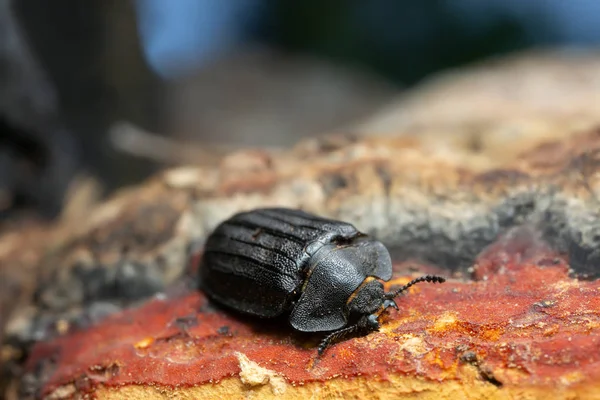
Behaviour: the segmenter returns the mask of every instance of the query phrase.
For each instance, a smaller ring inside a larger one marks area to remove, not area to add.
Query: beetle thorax
[[[360,316],[374,313],[381,308],[384,298],[384,289],[382,283],[378,280],[372,277],[367,277],[360,286],[359,286],[348,300],[347,304],[348,310],[351,315]]]

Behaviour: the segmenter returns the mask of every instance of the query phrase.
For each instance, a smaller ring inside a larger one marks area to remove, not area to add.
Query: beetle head
[[[441,283],[445,281],[443,277],[427,275],[413,280],[395,291],[391,292],[385,293],[381,282],[373,277],[368,277],[357,289],[352,295],[348,301],[347,305],[349,314],[360,317],[357,324],[361,328],[371,330],[379,330],[378,316],[389,307],[399,310],[394,298],[415,284],[422,282]]]
[[[350,315],[360,316],[372,314],[382,307],[385,295],[382,283],[378,280],[372,277],[367,277],[363,282],[356,290],[348,300],[347,305]]]

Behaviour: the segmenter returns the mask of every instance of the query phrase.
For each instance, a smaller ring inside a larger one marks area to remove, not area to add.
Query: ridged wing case
[[[203,259],[200,269],[200,283],[203,290],[211,297],[219,302],[242,312],[264,317],[274,317],[291,308],[303,283],[307,257],[305,250],[307,245],[316,241],[329,242],[339,240],[351,239],[361,234],[351,224],[319,217],[297,210],[278,208],[266,208],[236,214],[219,225],[209,237],[205,245]]]

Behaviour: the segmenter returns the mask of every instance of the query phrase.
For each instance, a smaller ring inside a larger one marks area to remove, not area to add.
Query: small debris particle
[[[484,365],[475,352],[468,350],[461,354],[459,358],[462,362],[472,365],[478,370],[482,379],[487,382],[497,387],[503,387],[503,383],[496,379],[491,368],[488,366]]]
[[[150,346],[154,341],[155,340],[151,337],[147,337],[138,342],[133,346],[137,348],[138,349],[144,349]]]
[[[558,301],[554,300],[542,300],[544,301],[537,302],[533,304],[533,307],[536,308],[550,308],[556,305]]]
[[[190,315],[188,316],[178,317],[174,320],[173,324],[181,331],[186,333],[189,329],[198,325],[198,320],[196,315]]]
[[[65,399],[70,398],[75,395],[77,389],[76,388],[74,384],[69,384],[61,386],[60,386],[47,396],[46,398],[50,400],[54,400]]]
[[[60,334],[62,335],[68,332],[70,326],[69,321],[64,319],[61,319],[56,322],[56,331]]]
[[[477,358],[476,354],[472,351],[467,351],[463,353],[460,358],[463,362],[469,363],[473,363],[477,362]]]
[[[457,321],[456,317],[453,313],[447,312],[443,314],[436,320],[432,330],[438,332],[442,332],[456,325]]]
[[[217,330],[218,334],[223,335],[228,335],[230,334],[230,330],[229,326],[225,325],[223,326],[222,326]]]
[[[280,395],[286,391],[286,383],[284,379],[276,373],[260,366],[256,362],[250,361],[244,353],[236,352],[235,354],[238,360],[240,369],[239,377],[244,385],[254,386],[270,384],[273,394]]]
[[[421,338],[410,334],[406,334],[402,336],[403,341],[400,347],[403,349],[416,356],[422,355],[428,352],[428,350],[425,345],[425,344]]]

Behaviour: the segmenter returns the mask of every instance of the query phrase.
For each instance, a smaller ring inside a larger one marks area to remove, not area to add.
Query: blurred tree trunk
[[[146,65],[143,57],[136,27],[135,11],[131,2],[120,0],[58,0],[54,1],[38,0],[21,0],[15,3],[16,10],[40,62],[57,89],[61,113],[70,129],[78,138],[86,169],[99,178],[108,190],[143,179],[157,167],[154,163],[117,152],[112,146],[107,133],[112,123],[121,119],[125,119],[147,129],[160,132],[160,119],[159,104],[161,85]]]

